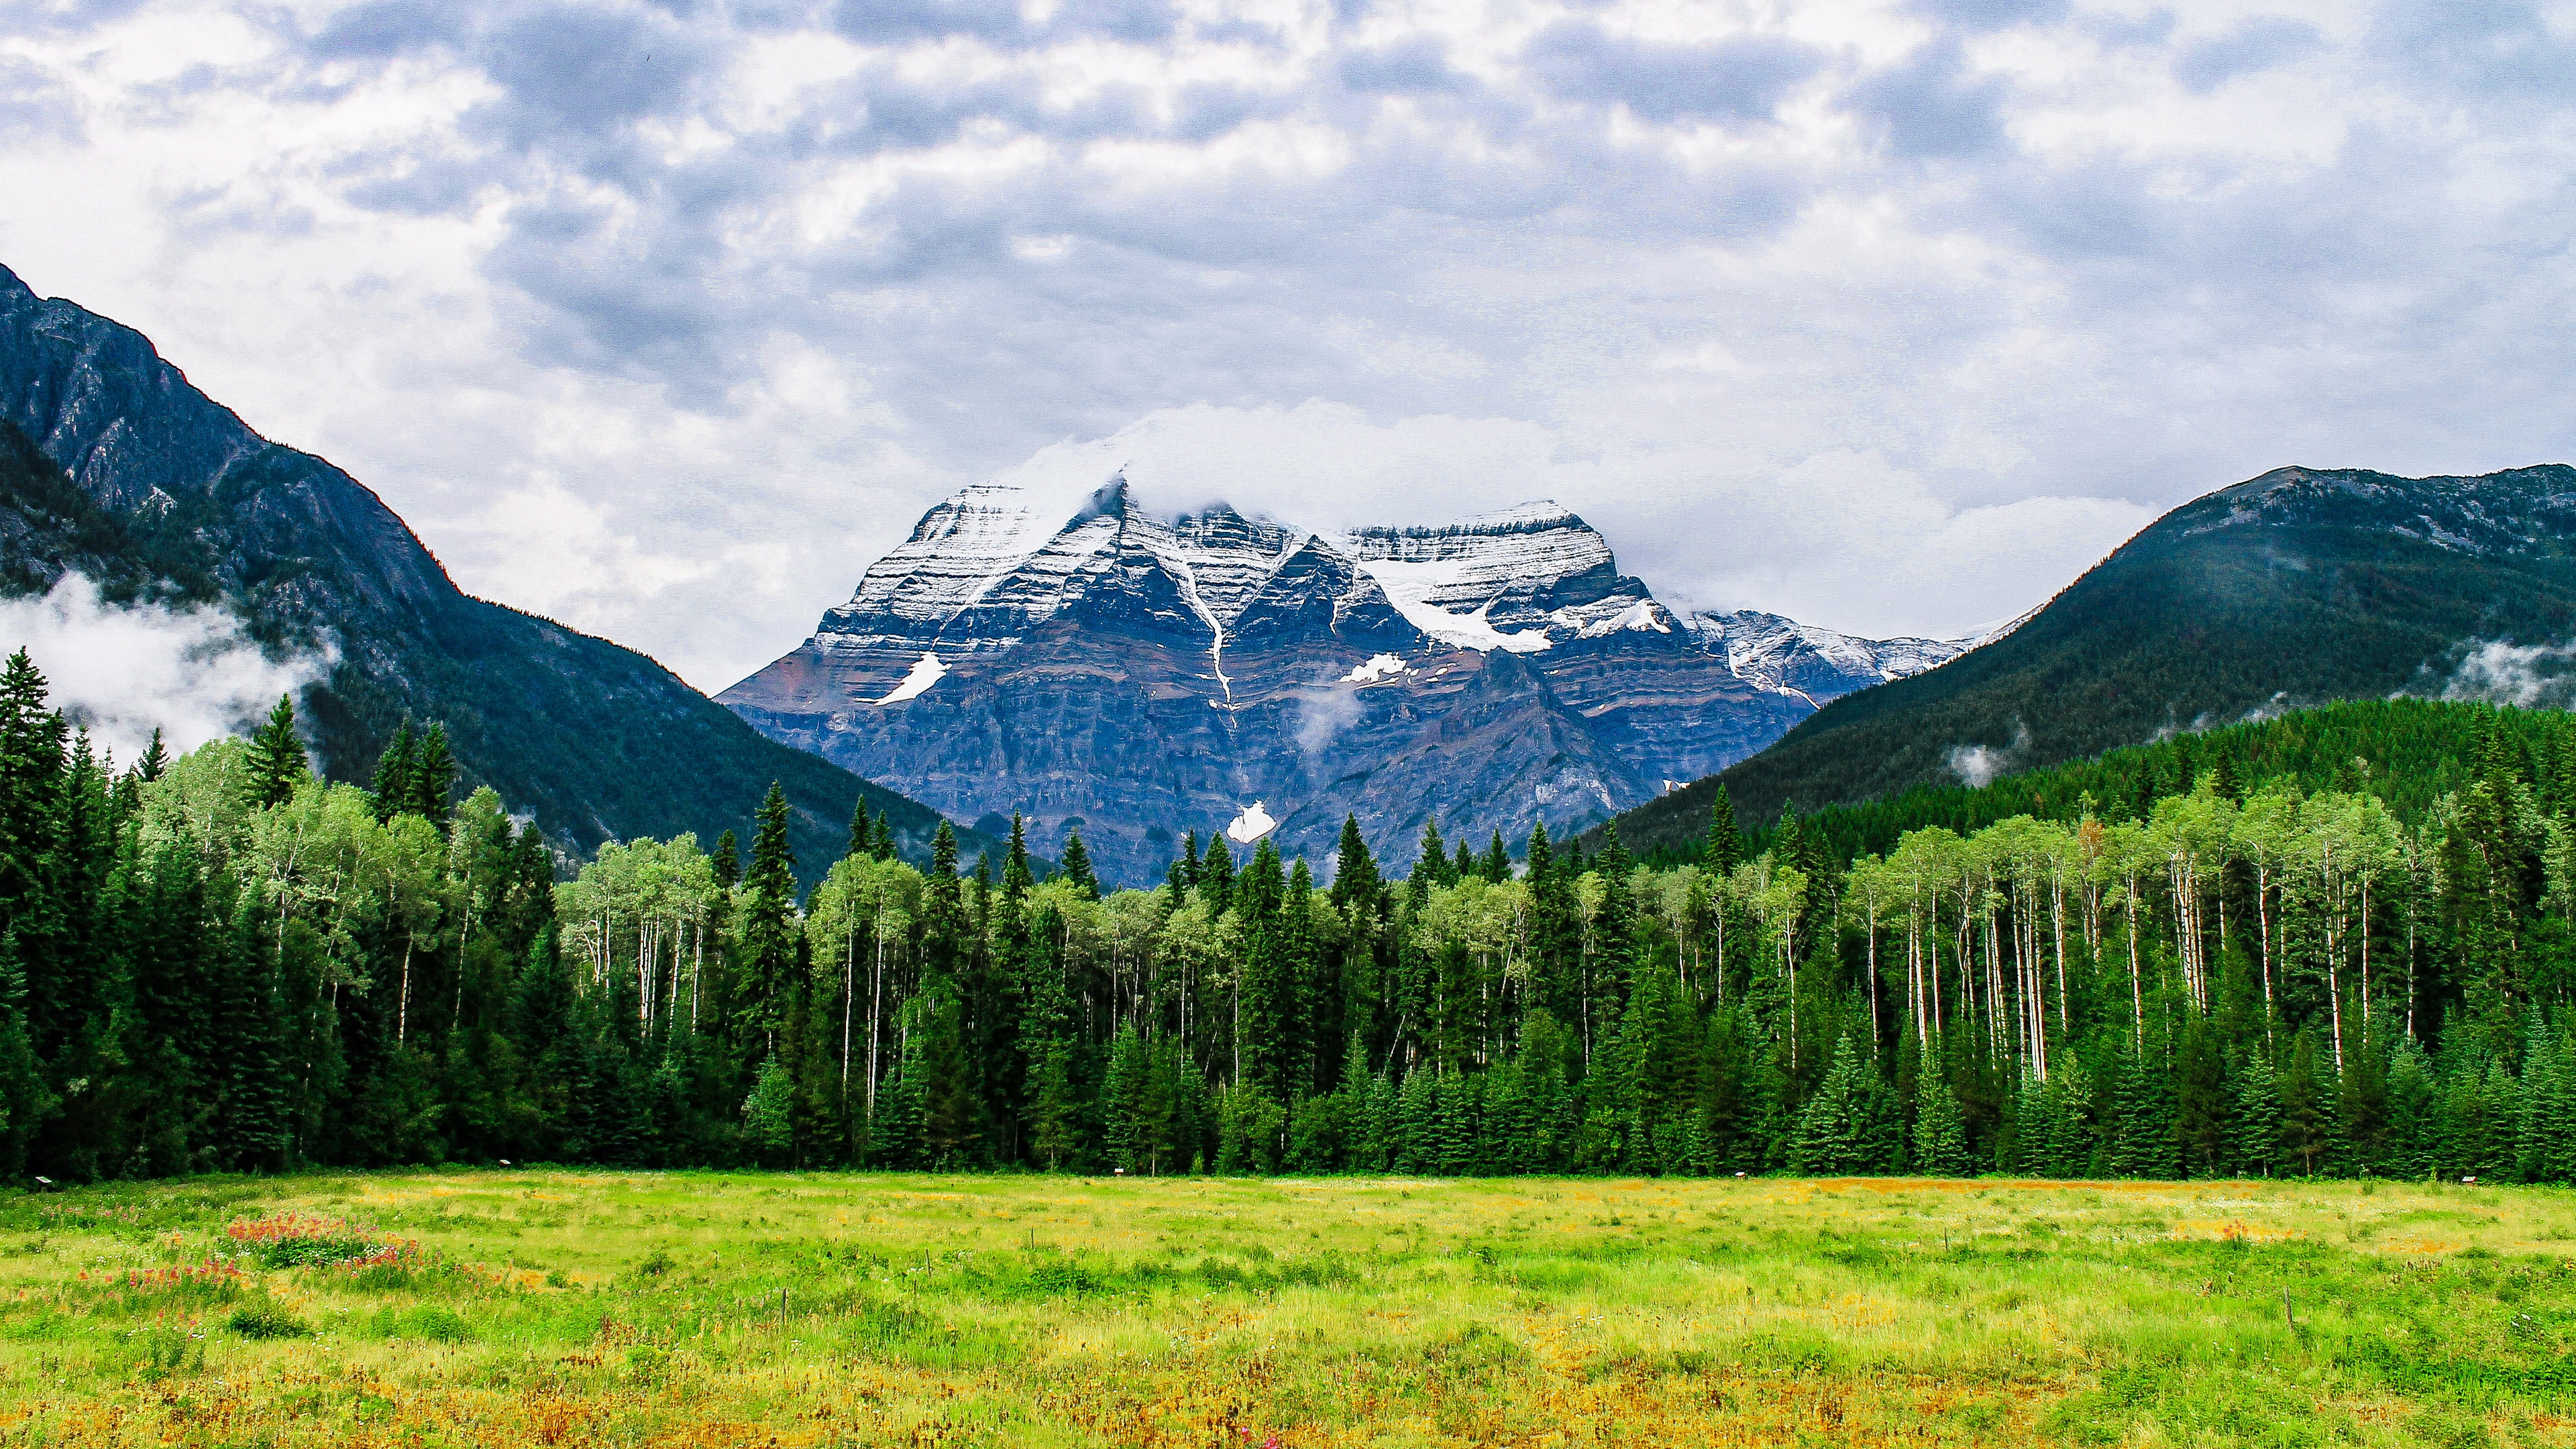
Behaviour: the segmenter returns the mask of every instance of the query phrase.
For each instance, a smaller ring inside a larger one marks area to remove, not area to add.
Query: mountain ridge
[[[1937,662],[1963,646],[1939,640],[1867,641],[1756,612],[1676,615],[1618,566],[1608,541],[1570,509],[1542,499],[1440,527],[1356,528],[1329,534],[1215,505],[1165,516],[1141,507],[1121,470],[1094,479],[1060,473],[1040,487],[978,482],[933,505],[796,649],[717,695],[766,733],[893,784],[955,815],[1017,806],[1046,833],[1078,827],[1105,874],[1133,882],[1158,874],[1175,830],[1213,832],[1264,808],[1282,848],[1327,861],[1346,813],[1357,816],[1374,849],[1407,851],[1428,821],[1477,835],[1586,823],[1756,749],[1826,698]]]
[[[2207,493],[2169,511],[2017,624],[1943,666],[1829,704],[1762,753],[1621,816],[1621,836],[1642,849],[1677,845],[1702,830],[1720,780],[1748,824],[1832,804],[1854,804],[1957,776],[1962,757],[2020,769],[2066,763],[2177,731],[2337,700],[2457,691],[2462,665],[2485,643],[2556,645],[2576,636],[2576,466],[2547,463],[2480,474],[2410,478],[2363,469],[2278,468]]]
[[[305,697],[309,740],[327,777],[361,780],[402,718],[444,720],[466,784],[489,783],[567,852],[582,853],[609,839],[744,826],[772,778],[789,792],[795,842],[810,871],[836,857],[857,800],[887,811],[909,850],[925,849],[937,813],[835,766],[764,740],[650,658],[550,620],[464,593],[413,530],[366,486],[322,458],[269,441],[190,383],[141,333],[61,299],[40,299],[12,271],[0,266],[0,418],[36,451],[115,533],[119,591],[224,602],[265,646],[314,648],[329,639],[338,663]],[[60,574],[59,536],[28,525],[0,540],[10,581],[30,588]],[[52,485],[26,482],[18,493],[32,500]]]

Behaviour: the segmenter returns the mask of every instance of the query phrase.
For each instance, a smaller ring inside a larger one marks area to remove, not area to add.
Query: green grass
[[[1186,1180],[526,1171],[369,1174],[115,1187],[0,1201],[0,1443],[365,1444],[1247,1444],[1775,1444],[2576,1445],[2576,1195],[2564,1191],[2348,1184],[2057,1184],[1996,1181]]]

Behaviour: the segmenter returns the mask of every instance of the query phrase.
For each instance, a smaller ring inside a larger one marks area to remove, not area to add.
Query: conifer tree
[[[169,756],[161,728],[156,726],[151,733],[147,747],[135,766],[135,774],[138,779],[147,782],[159,780],[168,768]]]
[[[1212,833],[1207,840],[1197,873],[1198,886],[1207,893],[1211,910],[1221,915],[1232,903],[1234,884],[1234,865],[1221,834]]]
[[[370,792],[374,800],[376,819],[383,824],[409,807],[412,796],[412,779],[415,744],[408,717],[399,724],[395,733],[380,755],[371,782]]]
[[[449,820],[457,770],[442,723],[432,722],[420,737],[412,766],[410,811],[443,825]]]
[[[1436,818],[1426,822],[1418,859],[1408,879],[1408,884],[1427,888],[1455,883],[1446,877],[1450,864],[1446,847],[1439,834]]]
[[[1792,1166],[1803,1174],[1839,1176],[1863,1172],[1870,1168],[1866,1065],[1852,1038],[1846,1034],[1839,1042],[1825,1078],[1800,1115],[1790,1150]]]
[[[1352,916],[1355,906],[1363,912],[1374,912],[1382,889],[1382,882],[1373,858],[1357,824],[1355,814],[1346,814],[1336,852],[1333,883],[1328,896],[1336,910],[1347,918]]]
[[[740,1004],[744,1029],[771,1051],[787,1016],[799,934],[794,930],[795,862],[788,842],[789,808],[782,787],[774,781],[760,807],[750,868],[745,880],[750,892],[743,919],[743,985]]]
[[[873,858],[875,854],[873,828],[864,795],[855,804],[844,858]]]
[[[297,732],[292,697],[283,694],[263,725],[253,734],[244,788],[246,801],[255,808],[270,806],[290,800],[298,786],[311,777],[306,750]]]
[[[1730,795],[1724,783],[1715,786],[1710,823],[1702,848],[1701,863],[1704,869],[1718,876],[1730,875],[1743,861],[1743,842]]]
[[[1100,899],[1099,885],[1088,852],[1077,829],[1068,829],[1060,857],[1060,874],[1087,899]]]
[[[2277,1081],[2269,1061],[2259,1049],[2250,1051],[2239,1074],[2229,1128],[2229,1143],[2236,1173],[2246,1176],[2272,1176],[2281,1168],[2282,1114]]]
[[[712,854],[712,866],[719,889],[730,892],[741,879],[740,847],[735,833],[729,828],[720,833]]]
[[[1939,1071],[1926,1067],[1918,1076],[1912,1146],[1915,1170],[1930,1176],[1955,1177],[1968,1175],[1971,1165],[1963,1123],[1955,1095]]]
[[[1511,881],[1513,874],[1512,865],[1508,850],[1498,829],[1493,832],[1483,863],[1482,873],[1487,880],[1499,884]]]

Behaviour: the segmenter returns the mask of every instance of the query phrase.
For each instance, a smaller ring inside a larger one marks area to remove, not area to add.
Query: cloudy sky
[[[468,587],[640,646],[712,690],[789,648],[931,501],[1052,447],[1117,435],[1148,500],[1177,508],[1220,497],[1304,523],[1429,522],[1550,495],[1584,512],[1669,603],[1768,607],[1855,632],[1955,634],[2033,604],[2168,505],[2285,462],[2447,473],[2576,457],[2567,390],[2576,128],[2576,4],[2483,0],[1815,0],[877,0],[643,4],[577,0],[16,0],[0,13],[0,258],[34,287],[127,321],[268,436],[326,454],[384,494]]]

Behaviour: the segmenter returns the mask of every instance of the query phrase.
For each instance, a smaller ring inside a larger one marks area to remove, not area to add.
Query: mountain
[[[488,784],[568,851],[585,851],[608,839],[697,831],[703,841],[747,823],[771,780],[781,781],[793,805],[793,845],[809,873],[840,854],[853,806],[864,795],[917,850],[939,823],[934,811],[829,763],[768,741],[643,654],[462,593],[406,525],[370,491],[321,458],[269,442],[190,384],[141,334],[65,301],[40,299],[0,267],[0,588],[41,590],[73,567],[97,579],[111,600],[148,596],[226,603],[270,647],[333,650],[337,663],[303,701],[310,742],[328,777],[361,781],[401,719],[443,720],[467,785]]]
[[[1768,749],[1720,774],[1745,823],[1945,782],[1981,784],[1995,773],[2088,758],[2111,748],[2328,702],[2402,694],[2540,699],[2576,628],[2576,468],[2551,464],[2470,477],[2407,478],[2367,471],[2284,468],[2214,492],[2167,514],[2014,628],[1932,671],[1832,702]],[[1715,784],[1705,781],[1650,802],[1621,819],[1622,838],[1638,848],[1682,844],[1703,830]]]
[[[1676,616],[1618,567],[1606,539],[1566,508],[1540,502],[1441,528],[1365,528],[1332,537],[1218,506],[1165,518],[1136,505],[1122,476],[1078,473],[1029,483],[974,485],[932,508],[800,647],[717,696],[772,738],[815,752],[959,816],[1019,808],[1047,841],[1076,826],[1106,876],[1148,882],[1173,855],[1175,830],[1226,831],[1245,844],[1272,827],[1282,848],[1328,864],[1345,813],[1356,814],[1374,850],[1409,855],[1434,815],[1451,839],[1591,822],[1756,751],[1828,698],[1948,659],[1956,644],[1852,639],[1763,614]]]

